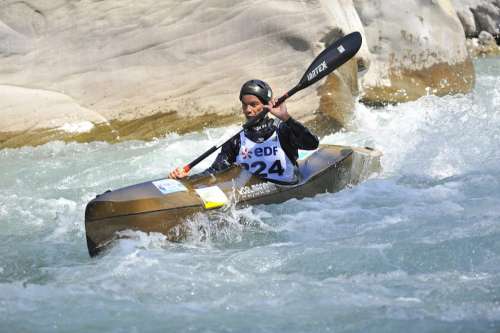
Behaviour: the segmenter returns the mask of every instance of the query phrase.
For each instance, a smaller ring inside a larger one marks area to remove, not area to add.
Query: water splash
[[[483,60],[476,64],[479,72],[476,90],[470,94],[440,98],[428,96],[414,102],[377,109],[356,105],[355,131],[338,133],[321,139],[323,143],[372,146],[383,151],[383,174],[345,191],[274,205],[237,209],[233,207],[194,218],[186,224],[189,236],[184,242],[172,243],[163,235],[128,231],[106,254],[90,260],[86,251],[83,218],[85,204],[99,192],[164,176],[172,168],[186,163],[216,143],[215,138],[229,137],[238,127],[223,128],[181,136],[173,134],[150,142],[131,141],[113,145],[101,142],[83,144],[54,142],[42,146],[0,150],[0,252],[0,331],[88,331],[90,326],[109,331],[197,331],[216,330],[239,331],[367,331],[371,332],[428,331],[470,331],[495,332],[500,325],[500,232],[498,206],[500,202],[500,162],[498,144],[500,136],[500,64],[496,61]],[[211,164],[207,159],[196,170],[202,170]]]

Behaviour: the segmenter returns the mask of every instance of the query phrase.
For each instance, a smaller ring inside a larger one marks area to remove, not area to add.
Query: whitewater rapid
[[[224,332],[496,332],[500,329],[500,64],[497,58],[476,61],[477,81],[475,90],[471,94],[441,97],[427,96],[414,102],[377,109],[357,104],[353,124],[356,129],[327,136],[320,142],[375,147],[383,152],[383,171],[358,186],[333,194],[323,194],[303,200],[291,200],[283,204],[235,209],[196,218],[191,221],[193,235],[184,243],[170,243],[161,235],[130,232],[131,239],[121,240],[105,254],[95,259],[89,258],[85,244],[84,205],[98,193],[164,176],[174,167],[189,161],[219,141],[237,131],[238,127],[211,129],[183,136],[173,134],[148,142],[132,141],[115,144],[96,142],[86,144],[54,142],[42,146],[0,150],[0,332],[101,332],[152,332],[161,331]],[[211,164],[207,159],[196,170],[202,170]]]

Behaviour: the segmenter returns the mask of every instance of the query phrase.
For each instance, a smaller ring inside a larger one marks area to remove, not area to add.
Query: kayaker
[[[314,135],[303,125],[290,116],[284,103],[274,108],[277,100],[272,97],[272,88],[262,80],[249,80],[241,88],[239,98],[241,102],[242,110],[247,120],[251,120],[267,107],[277,120],[271,119],[267,115],[252,127],[248,128],[222,146],[221,150],[212,165],[198,176],[219,172],[235,164],[240,165],[256,175],[280,183],[295,183],[298,179],[297,169],[298,150],[313,150],[317,148],[319,143],[318,138]],[[181,168],[175,168],[168,176],[174,179],[180,179],[189,175]]]

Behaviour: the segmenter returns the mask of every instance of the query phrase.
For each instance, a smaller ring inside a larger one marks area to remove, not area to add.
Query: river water
[[[90,260],[86,249],[84,225],[84,205],[98,193],[163,176],[172,168],[192,159],[223,137],[228,137],[237,127],[214,129],[183,136],[171,135],[149,142],[132,141],[113,145],[99,142],[85,144],[54,142],[35,148],[5,149],[0,151],[0,332],[336,332],[500,332],[500,60],[490,59],[476,62],[478,77],[475,91],[471,94],[438,98],[430,95],[417,101],[375,110],[357,104],[355,123],[357,130],[324,137],[321,142],[375,147],[383,151],[383,172],[360,185],[334,194],[322,194],[310,199],[291,200],[283,204],[230,210],[216,217],[200,217],[192,221],[193,233],[185,243],[170,243],[158,234],[130,233],[131,239],[122,240],[102,256]],[[209,237],[196,233],[200,224],[209,230]],[[198,169],[210,165],[206,160]]]

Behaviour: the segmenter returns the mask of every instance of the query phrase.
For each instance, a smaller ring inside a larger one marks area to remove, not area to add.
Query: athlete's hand
[[[268,103],[267,107],[269,108],[271,114],[272,114],[282,121],[286,121],[291,117],[288,113],[287,108],[285,103],[280,104],[278,107],[275,107],[277,100],[278,99],[274,98]]]
[[[169,178],[174,179],[180,179],[184,178],[189,175],[187,174],[190,172],[186,172],[185,173],[184,168],[180,167],[171,171],[169,175]]]

